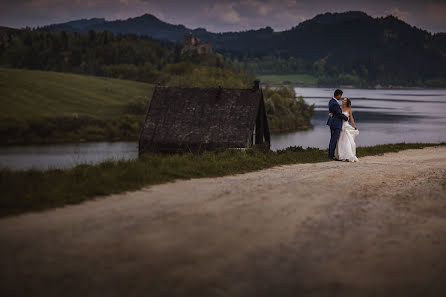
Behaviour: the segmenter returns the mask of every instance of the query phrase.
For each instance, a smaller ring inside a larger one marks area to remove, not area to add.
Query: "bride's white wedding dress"
[[[354,162],[359,161],[356,155],[356,149],[355,138],[359,135],[359,131],[352,127],[348,121],[343,122],[342,130],[339,137],[335,151],[335,157],[339,160]],[[343,112],[344,115],[349,116],[349,112]]]

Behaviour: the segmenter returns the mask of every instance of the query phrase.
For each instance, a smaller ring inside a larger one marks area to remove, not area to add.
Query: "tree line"
[[[278,32],[269,27],[238,32],[213,33],[201,28],[193,30],[180,25],[168,24],[148,14],[139,17],[118,21],[106,21],[102,19],[83,20],[47,26],[46,30],[80,32],[109,30],[115,33],[125,32],[182,42],[183,35],[189,32],[212,44],[213,49],[225,56],[225,61],[239,69],[256,75],[271,74],[310,74],[316,77],[320,86],[333,86],[341,84],[352,84],[364,87],[372,87],[379,84],[386,86],[391,85],[414,86],[446,86],[446,33],[431,33],[408,24],[393,16],[374,18],[360,11],[352,11],[342,13],[324,13],[303,22],[288,30]]]
[[[87,33],[67,32],[52,32],[36,29],[18,29],[0,28],[0,65],[9,67],[75,73],[118,78],[151,83],[172,84],[189,83],[196,86],[206,86],[238,87],[251,86],[254,77],[225,63],[220,55],[214,54],[204,56],[181,54],[181,45],[166,41],[159,41],[133,34],[114,34],[108,31],[98,32],[91,31]],[[191,77],[196,80],[192,82],[187,77]]]

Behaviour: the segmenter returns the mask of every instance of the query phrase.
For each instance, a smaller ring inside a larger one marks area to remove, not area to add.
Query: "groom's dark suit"
[[[335,157],[335,150],[337,143],[342,127],[344,121],[348,121],[348,117],[343,114],[338,102],[336,99],[332,98],[329,102],[329,111],[334,115],[328,118],[327,123],[330,127],[331,133],[329,148],[329,158],[332,159]]]

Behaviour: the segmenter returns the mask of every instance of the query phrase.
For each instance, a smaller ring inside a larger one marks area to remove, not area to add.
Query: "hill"
[[[66,72],[110,77],[168,85],[209,86],[236,87],[250,87],[254,79],[252,75],[235,69],[231,64],[224,62],[222,56],[217,54],[193,55],[182,53],[179,45],[166,41],[155,40],[145,36],[140,36],[133,34],[114,34],[108,31],[98,32],[91,31],[87,33],[67,32],[51,32],[38,29],[18,29],[0,28],[0,66],[7,67]],[[84,21],[73,22],[79,24]]]
[[[75,115],[79,117],[87,116],[96,119],[112,119],[120,116],[124,107],[129,103],[138,101],[148,103],[154,86],[150,84],[118,79],[44,71],[36,71],[0,68],[0,83],[2,91],[0,95],[1,110],[0,117],[1,122],[8,119],[26,120],[45,117],[65,117]]]
[[[108,78],[43,71],[36,71],[0,68],[0,110],[0,140],[0,144],[17,143],[59,142],[86,140],[122,139],[137,137],[144,113],[153,91],[153,85],[145,83]]]
[[[324,13],[304,22],[288,30],[276,32],[270,27],[240,32],[212,33],[204,29],[190,29],[182,25],[171,25],[149,14],[127,20],[94,22],[85,20],[82,26],[67,23],[48,26],[46,30],[59,31],[66,30],[83,32],[108,30],[117,33],[132,33],[175,42],[182,42],[184,34],[191,33],[212,44],[213,48],[226,55],[226,60],[237,64],[240,68],[256,74],[279,74],[304,73],[318,76],[322,85],[332,85],[337,83],[370,85],[381,84],[387,85],[391,84],[419,86],[446,86],[446,34],[442,33],[433,34],[410,25],[393,16],[374,18],[362,12],[346,12],[344,13]]]
[[[152,38],[168,40],[174,42],[182,42],[185,34],[186,34],[193,30],[189,29],[182,25],[173,25],[162,21],[150,14],[145,14],[141,16],[124,20],[107,21],[99,18],[77,20],[65,23],[55,24],[43,27],[42,29],[50,31],[63,32],[61,31],[72,32],[87,33],[91,30],[96,31],[109,31],[118,34],[134,34],[153,37]]]

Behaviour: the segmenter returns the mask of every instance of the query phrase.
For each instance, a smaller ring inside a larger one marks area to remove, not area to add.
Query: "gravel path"
[[[284,166],[246,174],[215,178],[195,179],[148,187],[139,191],[110,196],[68,207],[0,219],[0,296],[234,296],[446,296],[446,147],[435,147],[363,158],[357,163],[332,162]]]

